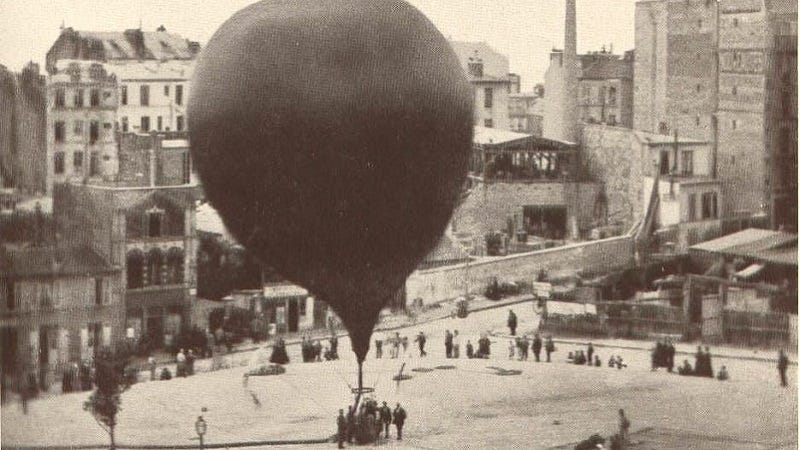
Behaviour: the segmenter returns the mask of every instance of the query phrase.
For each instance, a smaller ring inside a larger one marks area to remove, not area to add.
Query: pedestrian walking
[[[510,334],[513,336],[517,335],[516,334],[517,322],[517,317],[513,310],[509,309],[509,313],[508,317],[507,324],[510,330]]]
[[[788,366],[789,360],[783,349],[780,348],[778,358],[778,369],[780,377],[782,387],[786,387],[789,385],[787,384],[786,371]]]
[[[181,348],[176,356],[177,367],[176,368],[176,377],[186,377],[186,357],[183,349]]]
[[[535,360],[536,362],[540,362],[540,354],[542,347],[542,341],[538,333],[535,333],[532,345],[532,350],[534,354]]]
[[[446,357],[448,359],[452,357],[453,343],[453,334],[451,334],[449,330],[446,330],[445,337],[445,342],[444,340]]]
[[[405,421],[407,417],[405,410],[401,407],[400,403],[397,403],[396,407],[393,413],[393,420],[397,430],[397,440],[402,440],[402,432]]]
[[[524,335],[522,339],[521,352],[522,352],[521,357],[521,359],[526,361],[528,360],[529,352],[530,340],[529,340],[527,335]]]
[[[428,355],[427,354],[425,350],[426,338],[426,337],[422,331],[421,330],[415,340],[418,344],[419,351],[420,355],[420,357],[424,357]]]
[[[460,358],[460,350],[461,338],[460,338],[458,330],[454,330],[453,337],[453,342],[452,357],[456,359]]]
[[[473,346],[469,340],[468,339],[466,346],[465,352],[468,359],[472,359],[474,356],[474,350]]]
[[[399,348],[402,340],[399,334],[399,332],[396,332],[394,339],[392,339],[392,348],[391,357],[392,359],[396,359],[398,357],[399,353]]]
[[[594,348],[591,342],[589,342],[587,348],[587,364],[591,366],[593,364],[593,360]]]
[[[339,414],[337,418],[337,436],[338,448],[344,448],[344,443],[346,438],[347,426],[347,421],[344,416],[343,409],[339,409]]]
[[[548,363],[551,362],[551,353],[555,352],[556,350],[551,336],[548,336],[546,341],[545,348],[547,358],[546,360]]]
[[[388,402],[384,401],[379,411],[380,415],[380,421],[384,428],[385,438],[388,439],[389,435],[390,424],[392,423],[392,412],[390,407],[388,407],[387,403]]]

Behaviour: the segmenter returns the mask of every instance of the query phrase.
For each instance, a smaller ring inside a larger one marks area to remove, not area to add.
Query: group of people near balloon
[[[541,351],[544,349],[546,354],[546,361],[551,363],[551,355],[555,350],[555,346],[550,335],[543,341],[538,333],[535,333],[532,340],[525,334],[509,341],[509,359],[514,359],[516,354],[518,361],[528,360],[529,354],[529,349],[533,354],[536,362],[540,362]]]
[[[301,344],[301,351],[303,362],[321,362],[323,359],[329,361],[338,359],[338,337],[334,333],[329,339],[329,346],[323,348],[321,339],[312,340],[306,335],[303,336]]]
[[[359,407],[348,406],[346,415],[344,409],[340,409],[337,419],[337,431],[336,440],[339,448],[344,448],[344,442],[361,444],[376,443],[384,433],[384,439],[389,439],[391,423],[395,425],[397,434],[397,440],[402,440],[402,432],[407,416],[406,412],[398,402],[393,410],[388,406],[385,400],[379,408],[377,401],[373,398],[369,398],[362,401]]]
[[[695,365],[693,369],[688,360],[684,360],[683,365],[678,368],[678,374],[686,376],[696,376],[712,378],[715,378],[712,362],[712,356],[707,345],[704,352],[702,347],[698,345],[695,357]],[[725,366],[721,366],[720,370],[717,375],[717,378],[722,381],[729,379],[729,375]]]

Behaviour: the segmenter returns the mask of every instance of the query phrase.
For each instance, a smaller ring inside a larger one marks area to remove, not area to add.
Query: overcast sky
[[[46,52],[58,36],[61,23],[79,30],[108,31],[139,27],[140,18],[143,30],[154,30],[162,24],[170,31],[204,44],[222,23],[235,12],[254,1],[250,0],[0,0],[0,63],[18,71],[29,59],[44,64]],[[543,81],[550,49],[563,47],[564,0],[407,0],[426,14],[445,36],[456,40],[484,41],[509,58],[511,71],[522,75],[523,89],[528,90],[537,82]],[[600,49],[603,44],[613,44],[616,54],[634,47],[634,0],[577,0],[578,34],[578,52],[585,52]]]

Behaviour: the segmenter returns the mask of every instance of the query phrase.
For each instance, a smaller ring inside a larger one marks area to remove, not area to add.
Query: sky
[[[254,2],[247,0],[0,0],[0,63],[16,71],[32,60],[43,65],[46,53],[59,34],[61,23],[78,30],[111,31],[139,27],[140,21],[143,30],[154,30],[162,24],[169,31],[204,44],[224,21],[237,11]],[[509,58],[511,72],[521,74],[523,90],[530,90],[536,82],[543,82],[550,49],[563,47],[564,0],[406,0],[421,11],[450,39],[465,41],[483,41]],[[616,54],[634,48],[634,0],[577,0],[578,52],[598,51],[603,45],[612,46]]]

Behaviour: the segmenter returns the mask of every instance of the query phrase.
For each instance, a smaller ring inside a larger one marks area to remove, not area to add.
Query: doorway
[[[288,302],[289,306],[287,322],[289,332],[294,332],[298,331],[299,309],[298,305],[298,301],[304,301],[295,299]]]

